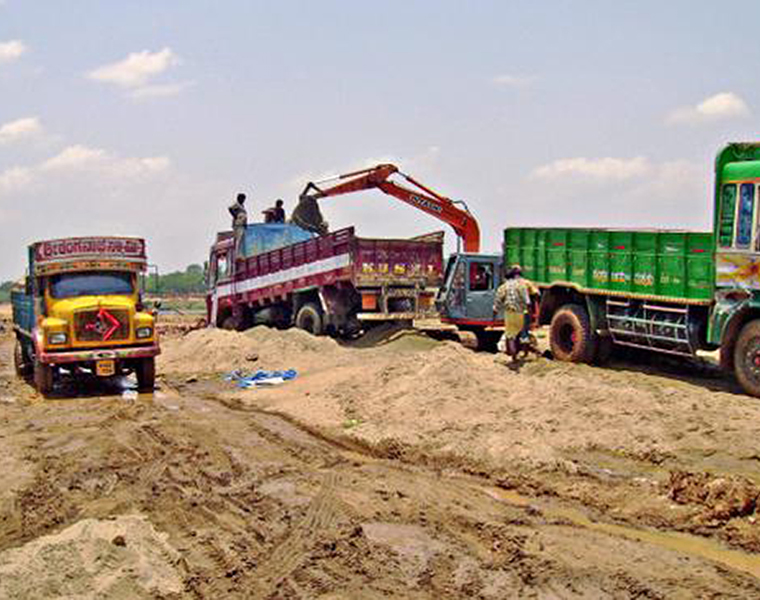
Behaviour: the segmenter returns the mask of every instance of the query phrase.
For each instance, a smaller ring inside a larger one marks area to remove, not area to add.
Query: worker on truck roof
[[[539,296],[539,289],[530,281],[522,277],[522,270],[520,265],[513,265],[505,272],[505,280],[496,291],[493,308],[494,316],[503,308],[504,310],[505,334],[507,345],[507,351],[514,361],[517,357],[520,346],[517,339],[529,334],[531,322],[530,308],[532,298]]]
[[[247,212],[244,205],[246,198],[245,193],[238,193],[236,200],[228,209],[232,217],[232,225],[235,241],[235,249],[236,255],[241,255],[243,250],[242,245],[247,224]]]
[[[281,224],[285,222],[285,211],[283,207],[284,203],[282,199],[278,199],[276,202],[274,207],[271,207],[263,211],[265,223],[276,223]]]

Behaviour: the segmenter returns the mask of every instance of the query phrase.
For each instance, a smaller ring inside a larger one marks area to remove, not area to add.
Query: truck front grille
[[[74,328],[76,339],[83,342],[107,342],[125,340],[129,338],[130,329],[129,324],[129,310],[101,308],[99,309],[79,312],[75,316]]]

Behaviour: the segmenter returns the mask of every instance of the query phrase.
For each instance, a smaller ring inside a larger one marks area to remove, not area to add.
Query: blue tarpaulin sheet
[[[247,375],[240,371],[233,371],[224,376],[225,381],[237,382],[238,387],[245,389],[270,385],[278,385],[287,381],[294,380],[297,376],[297,372],[293,369],[279,371],[271,371],[259,370],[254,373]]]
[[[316,236],[313,233],[306,231],[295,225],[287,224],[252,224],[247,226],[245,237],[244,250],[245,256],[250,257],[277,249],[300,242],[309,240]]]

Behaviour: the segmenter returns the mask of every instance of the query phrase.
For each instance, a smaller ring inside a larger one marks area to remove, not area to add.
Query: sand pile
[[[160,373],[206,373],[225,372],[233,369],[246,368],[258,357],[256,342],[242,333],[217,329],[204,329],[191,332],[182,338],[165,340],[162,346],[162,353],[158,358],[158,369]]]
[[[156,531],[144,516],[129,515],[110,520],[85,519],[56,534],[40,537],[18,548],[10,549],[0,553],[0,598],[151,598],[168,594],[177,594],[183,590],[183,582],[175,566],[180,556],[166,541],[167,536]]]
[[[331,338],[323,336],[319,337],[314,336],[305,331],[295,328],[280,330],[258,325],[242,334],[250,341],[256,344],[260,354],[264,358],[268,358],[294,356],[300,353],[334,354],[341,351],[337,342]]]
[[[159,373],[218,373],[238,370],[304,368],[325,363],[338,363],[343,349],[330,337],[316,337],[300,329],[278,330],[260,326],[244,332],[239,332],[208,328],[191,332],[181,338],[165,340],[158,361]]]
[[[425,350],[435,348],[440,342],[406,325],[390,322],[378,325],[370,329],[356,340],[342,342],[345,346],[357,349],[379,348],[390,345],[395,350]]]

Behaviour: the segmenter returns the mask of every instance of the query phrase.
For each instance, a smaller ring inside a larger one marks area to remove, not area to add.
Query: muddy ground
[[[618,357],[605,369],[534,359],[515,369],[499,356],[477,353],[459,343],[402,331],[380,330],[351,343],[259,328],[243,333],[174,329],[164,340],[159,389],[152,395],[136,395],[129,380],[60,385],[55,397],[44,400],[11,372],[12,337],[6,332],[0,343],[0,597],[181,598],[600,598],[760,597],[759,450],[760,401],[743,395],[708,364],[648,362],[637,356]],[[299,377],[274,388],[243,390],[221,376],[233,369],[250,370],[296,368]]]

